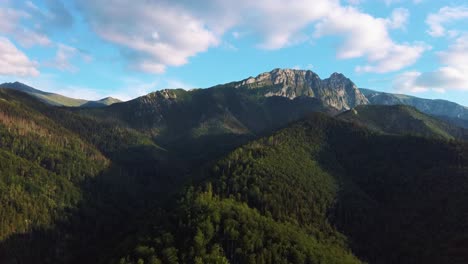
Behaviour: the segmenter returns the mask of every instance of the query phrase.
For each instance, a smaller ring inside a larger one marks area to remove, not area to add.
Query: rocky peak
[[[303,85],[307,82],[315,79],[319,79],[318,75],[311,71],[302,70],[286,69],[280,69],[278,68],[271,71],[260,74],[256,77],[250,77],[236,84],[236,87],[250,86],[252,88],[271,85],[275,85],[294,86]]]
[[[367,99],[359,90],[353,82],[341,73],[334,73],[328,78],[323,80],[315,73],[309,70],[279,69],[275,69],[271,71],[261,74],[256,77],[250,77],[234,85],[238,88],[259,89],[264,89],[264,96],[280,96],[287,97],[291,99],[301,96],[315,97],[321,100],[325,103],[339,110],[347,110],[358,105],[369,103]]]
[[[325,80],[336,81],[346,81],[351,82],[351,80],[341,73],[335,72],[331,74],[329,78],[325,79]]]

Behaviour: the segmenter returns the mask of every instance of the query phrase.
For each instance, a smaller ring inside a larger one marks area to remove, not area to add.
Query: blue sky
[[[334,72],[342,72],[359,86],[383,91],[409,94],[427,98],[441,98],[468,105],[468,27],[468,2],[459,0],[450,1],[420,0],[238,0],[234,1],[220,0],[151,0],[141,1],[119,0],[38,0],[32,1],[0,0],[0,82],[21,81],[36,88],[78,98],[93,99],[112,96],[126,100],[163,88],[202,88],[246,78],[277,68],[310,69],[325,78]]]

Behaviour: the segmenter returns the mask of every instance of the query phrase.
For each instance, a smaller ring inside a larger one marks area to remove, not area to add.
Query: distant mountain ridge
[[[372,130],[388,134],[401,135],[408,135],[428,137],[443,139],[455,139],[468,140],[468,130],[451,124],[445,121],[423,113],[411,106],[405,105],[362,105],[356,107],[351,110],[342,113],[337,116],[338,119],[348,121],[362,125]]]
[[[360,88],[361,92],[366,96],[371,104],[380,105],[395,105],[399,104],[412,106],[420,111],[443,119],[455,124],[468,128],[468,107],[460,105],[451,101],[436,99],[436,100],[420,98],[412,96],[400,94],[395,94],[376,91],[368,89]]]
[[[79,107],[101,107],[110,105],[114,103],[121,102],[121,100],[110,97],[104,98],[100,100],[94,101],[90,100],[78,99],[68,97],[58,94],[46,92],[39,90],[22,83],[18,82],[14,82],[12,83],[6,83],[0,84],[0,88],[11,89],[24,92],[29,94],[48,104],[56,106]]]

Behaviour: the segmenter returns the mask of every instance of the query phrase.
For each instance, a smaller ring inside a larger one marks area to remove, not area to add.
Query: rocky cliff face
[[[313,97],[318,99],[326,104],[339,110],[347,110],[358,105],[369,104],[368,100],[359,90],[354,83],[343,75],[338,73],[334,73],[328,78],[323,80],[315,73],[311,71],[286,69],[276,69],[272,71],[260,74],[256,77],[251,77],[235,84],[237,88],[257,89],[266,96],[280,96],[292,99],[302,96]]]

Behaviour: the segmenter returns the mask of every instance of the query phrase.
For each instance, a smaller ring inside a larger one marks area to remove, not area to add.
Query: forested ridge
[[[223,263],[210,261],[214,253],[221,260],[235,263],[359,263],[353,254],[368,263],[463,263],[468,257],[463,249],[467,231],[465,221],[468,209],[464,202],[467,198],[467,162],[468,145],[459,141],[450,141],[410,136],[388,136],[366,130],[358,126],[318,115],[237,149],[205,171],[203,183],[189,187],[172,213],[173,219],[155,227],[155,235],[149,237],[147,229],[140,238],[140,242],[129,255],[120,259],[120,263],[136,263],[143,261],[171,263],[166,253],[171,252],[182,263]],[[170,242],[161,242],[158,237],[171,237]],[[306,241],[300,238],[306,233],[310,240]],[[445,226],[434,234],[437,225]],[[248,233],[242,233],[243,228],[251,228]],[[282,239],[273,238],[281,233]],[[249,210],[253,216],[245,216]],[[261,219],[253,220],[258,214]]]
[[[257,101],[255,93],[246,97],[229,88],[192,93],[178,91],[175,96],[161,93],[101,109],[77,109],[48,106],[21,92],[0,89],[0,263],[328,263],[465,263],[468,233],[468,143],[462,140],[464,131],[410,109],[386,106],[357,108],[358,117],[349,112],[337,117],[329,116],[334,112],[311,100],[298,98],[288,101],[274,97]],[[379,123],[375,113],[389,113],[387,122]],[[294,110],[291,117],[280,108]],[[198,105],[205,105],[197,112],[190,112]],[[230,97],[239,98],[225,106]],[[186,123],[177,125],[176,116]],[[406,123],[391,123],[403,119]],[[311,113],[318,110],[328,114]],[[155,117],[152,109],[161,115]]]

